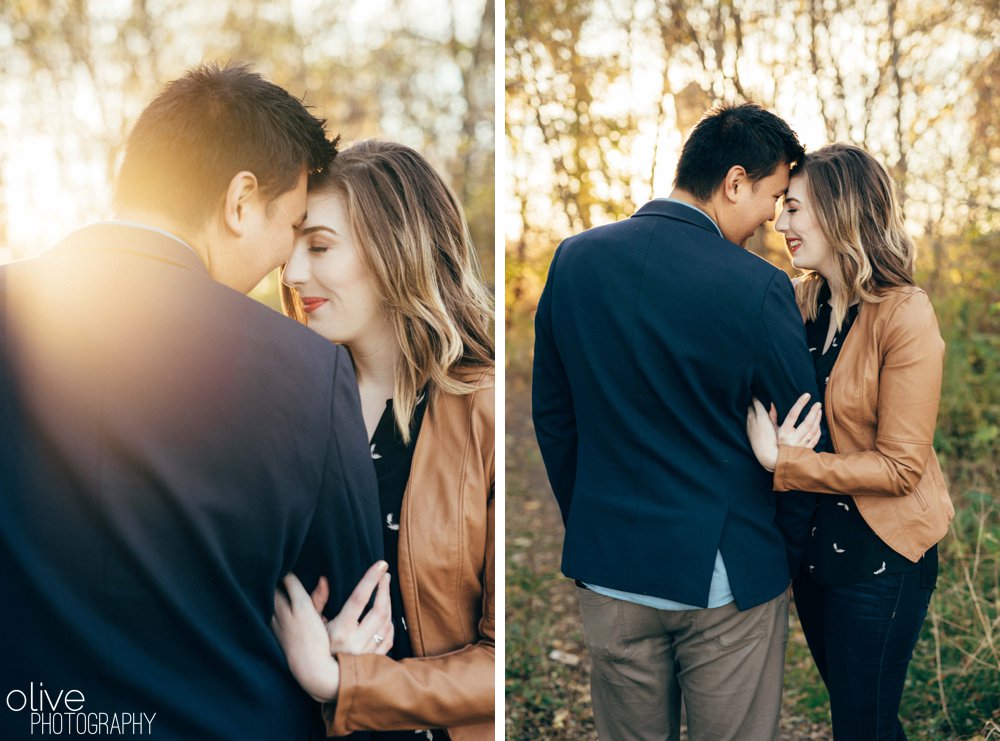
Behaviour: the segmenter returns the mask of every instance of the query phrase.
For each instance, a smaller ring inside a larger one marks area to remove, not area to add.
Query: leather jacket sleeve
[[[876,375],[871,380],[873,387],[851,390],[857,394],[873,394],[877,397],[876,420],[840,419],[832,405],[827,410],[836,453],[818,453],[803,447],[780,446],[773,484],[776,491],[795,489],[851,495],[900,497],[912,494],[920,481],[931,453],[940,395],[944,348],[933,309],[927,296],[921,291],[913,294],[896,306],[888,319],[878,346],[881,356]],[[844,439],[868,441],[845,451]]]
[[[447,654],[396,661],[388,657],[375,655],[337,655],[341,671],[341,687],[337,704],[323,705],[323,712],[329,735],[344,735],[352,731],[367,729],[392,730],[451,727],[492,721],[494,717],[494,671],[495,637],[494,498],[491,493],[488,509],[488,532],[483,570],[482,614],[478,624],[479,641]]]

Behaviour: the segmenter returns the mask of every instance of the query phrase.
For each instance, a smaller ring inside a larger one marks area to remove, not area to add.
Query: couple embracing
[[[115,189],[116,218],[80,230],[40,257],[0,268],[0,631],[2,635],[0,737],[11,740],[44,733],[148,735],[164,739],[306,739],[371,730],[374,738],[492,739],[494,660],[493,515],[493,349],[490,296],[481,279],[461,207],[440,177],[419,154],[401,145],[368,140],[339,152],[320,121],[289,93],[242,66],[205,65],[170,83],[143,112],[129,137]],[[243,295],[273,269],[282,266],[286,318]]]
[[[839,740],[904,739],[898,713],[907,666],[937,578],[937,545],[954,512],[932,447],[945,349],[930,300],[914,283],[914,253],[889,174],[871,155],[853,145],[835,144],[807,154],[785,121],[753,104],[719,107],[704,116],[684,143],[671,196],[646,203],[632,218],[569,238],[556,251],[537,311],[532,411],[539,445],[566,528],[562,570],[575,581],[589,654],[595,723],[602,739],[677,739],[683,699],[690,738],[700,741],[776,739],[780,711],[790,583],[806,640],[830,695],[833,735]],[[775,212],[784,198],[775,228],[785,236],[793,266],[804,272],[794,285],[784,273],[741,247]]]

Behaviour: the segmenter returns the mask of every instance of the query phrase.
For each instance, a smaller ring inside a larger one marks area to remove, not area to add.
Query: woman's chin
[[[307,326],[319,335],[330,342],[340,343],[343,341],[338,337],[338,333],[334,331],[323,321],[307,317]]]

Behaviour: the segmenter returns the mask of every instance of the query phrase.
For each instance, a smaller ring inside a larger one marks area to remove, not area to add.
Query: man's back
[[[274,585],[294,568],[308,585],[321,573],[331,576],[331,608],[338,608],[364,570],[381,555],[378,503],[352,371],[345,352],[209,278],[196,255],[168,236],[121,225],[97,225],[77,234],[42,259],[15,264],[0,270],[0,449],[0,550],[5,656],[0,673],[4,693],[43,683],[50,696],[76,688],[86,699],[80,713],[155,715],[150,729],[160,738],[307,738],[316,731],[319,713],[293,680],[269,628]],[[3,738],[27,736],[31,730],[30,708],[17,712],[0,707]]]
[[[562,570],[587,583],[671,599],[693,605],[705,605],[717,550],[721,550],[736,601],[743,608],[768,600],[788,585],[784,546],[775,522],[769,475],[755,462],[745,434],[746,409],[753,394],[777,401],[780,409],[812,386],[804,340],[787,277],[761,259],[723,239],[706,215],[677,202],[653,201],[629,219],[567,239],[557,254],[539,310],[534,391],[536,429],[553,485],[568,523]],[[571,428],[576,442],[565,447],[566,431]]]

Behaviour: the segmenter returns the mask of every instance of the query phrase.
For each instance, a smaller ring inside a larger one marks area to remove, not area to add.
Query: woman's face
[[[805,270],[814,270],[829,279],[835,267],[833,252],[818,223],[807,190],[805,175],[798,175],[791,178],[782,211],[775,225],[775,229],[783,234],[792,259],[793,267]]]
[[[308,326],[328,340],[354,348],[360,343],[371,343],[384,339],[388,328],[385,314],[379,300],[374,281],[361,255],[361,246],[356,243],[347,215],[343,197],[337,193],[322,192],[308,195],[307,217],[296,240],[294,248],[283,274],[285,284],[298,291],[308,318]]]

